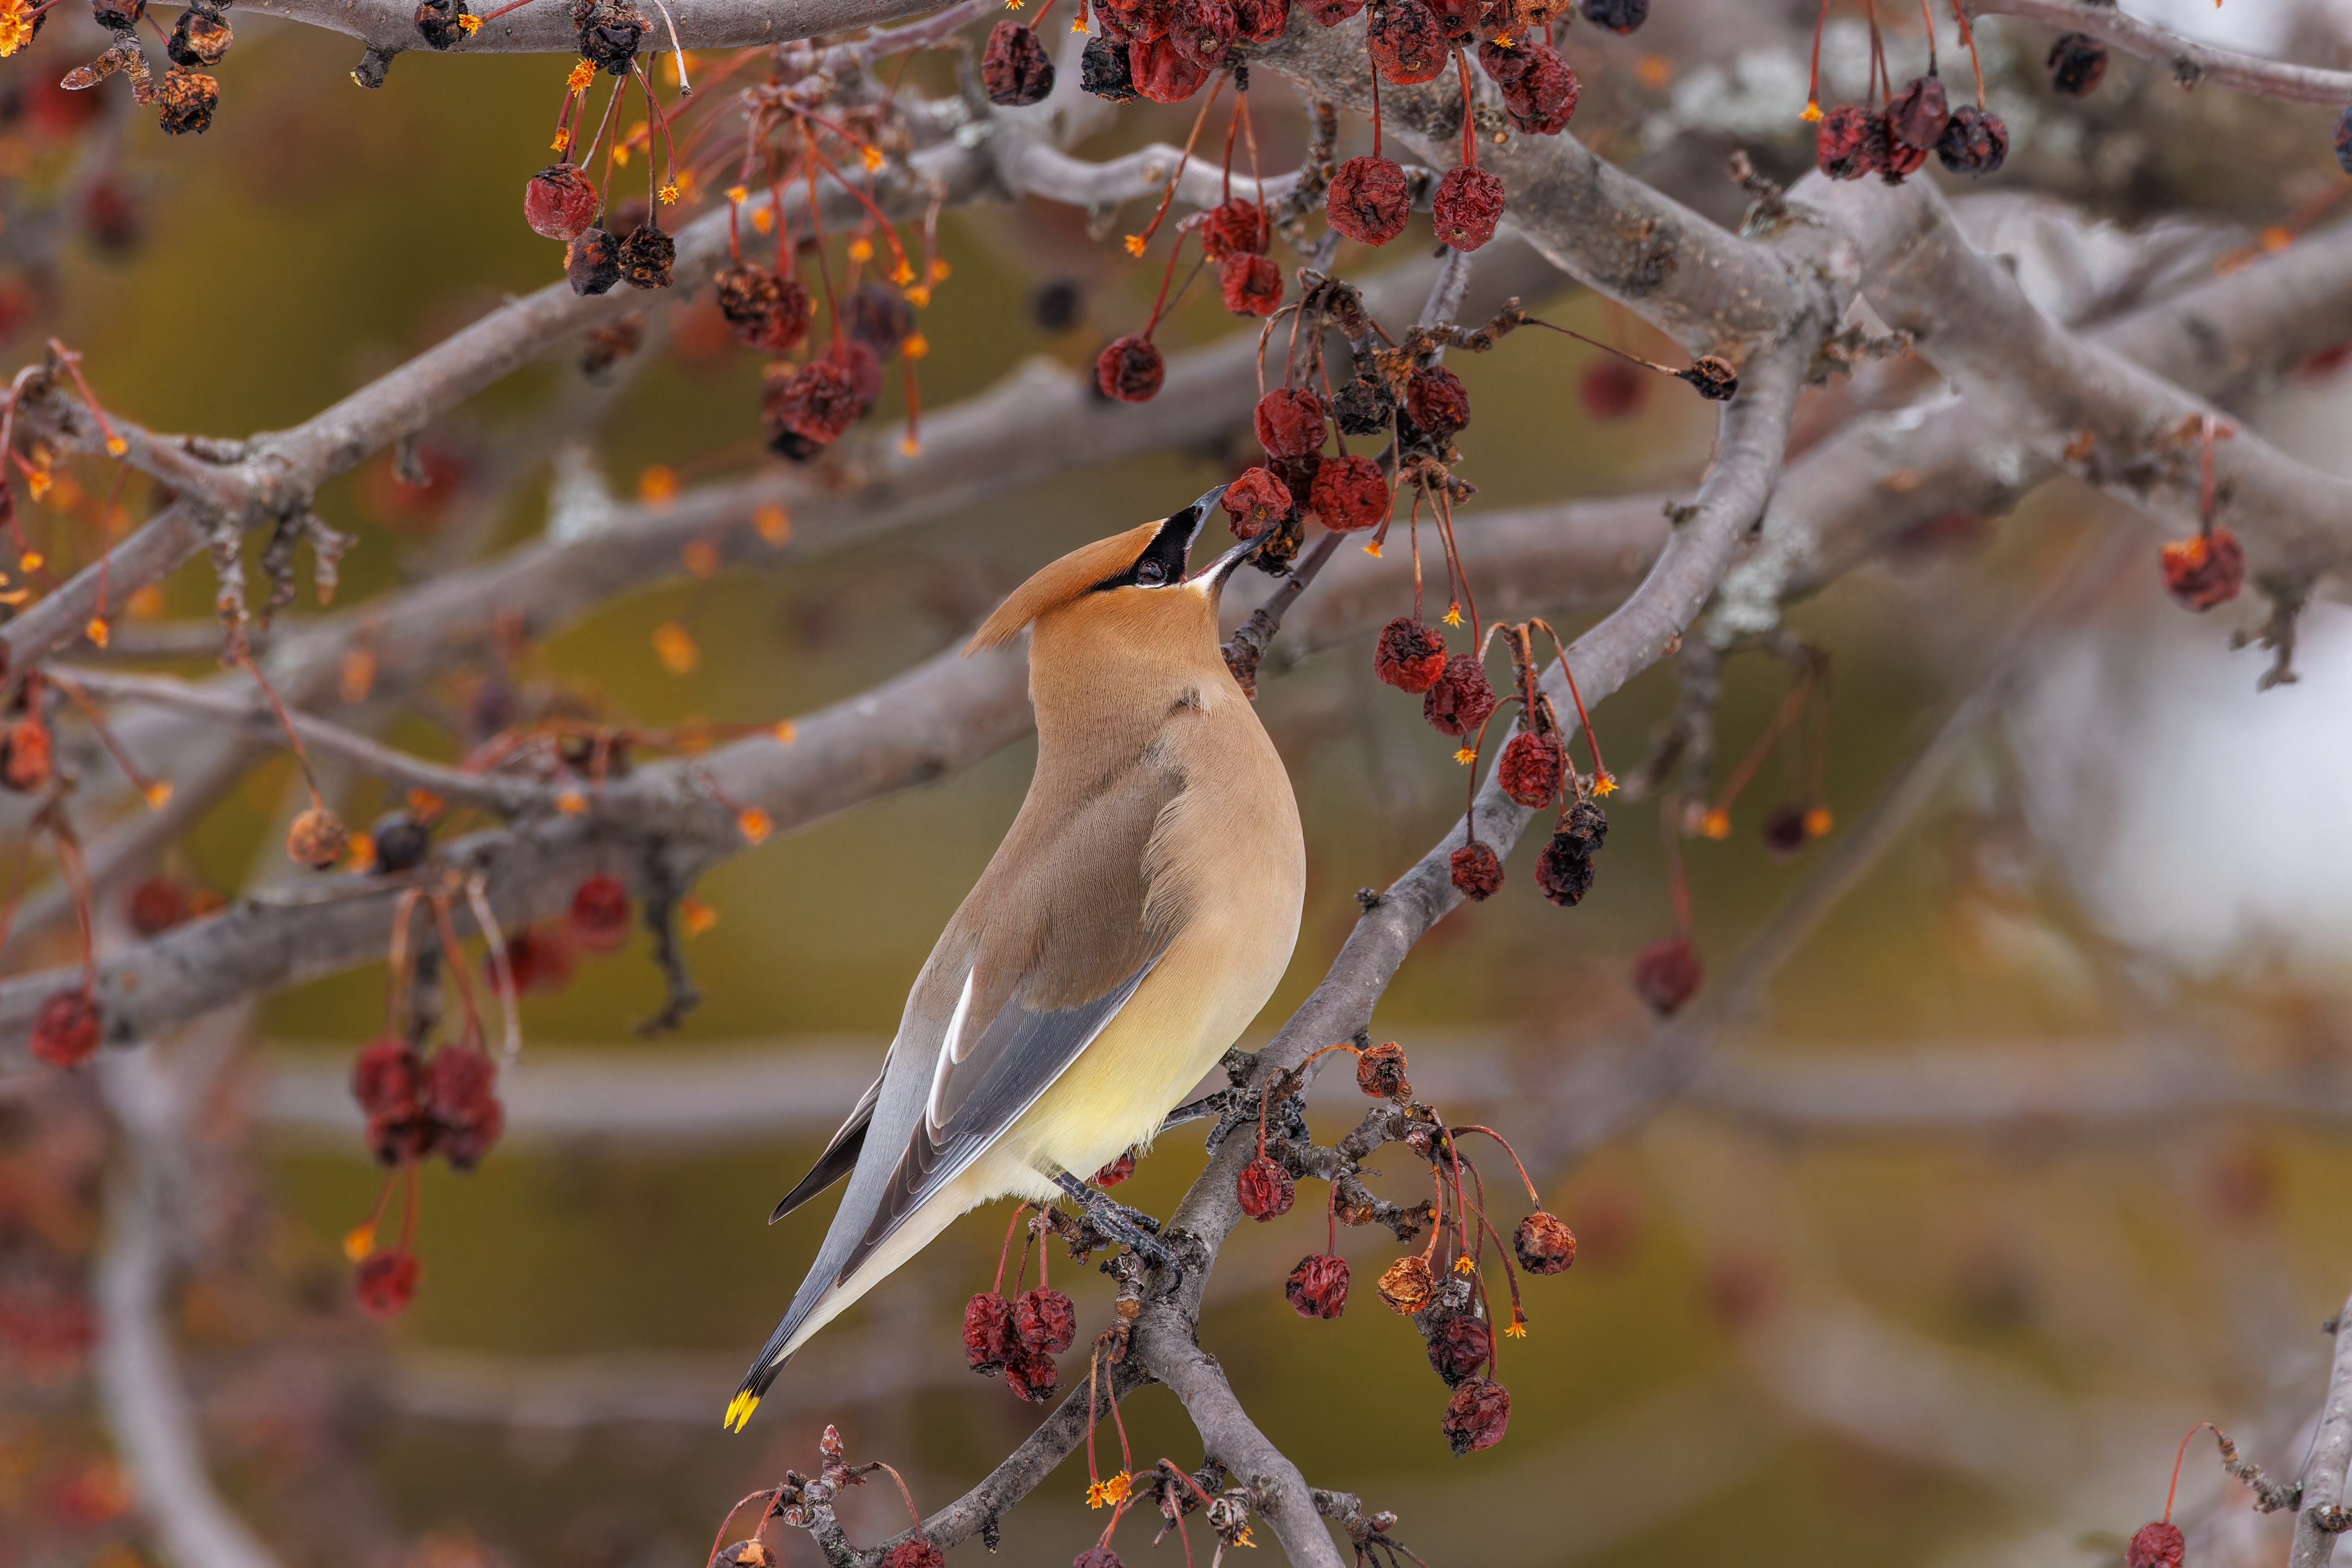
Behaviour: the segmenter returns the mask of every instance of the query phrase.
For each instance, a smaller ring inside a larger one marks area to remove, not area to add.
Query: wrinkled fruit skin
[[[763,386],[763,416],[771,434],[786,431],[824,446],[836,440],[864,412],[866,406],[850,369],[828,358],[819,358],[769,381]]]
[[[1099,32],[1088,39],[1081,58],[1081,85],[1084,91],[1113,102],[1130,101],[1139,95],[1132,78],[1129,45]]]
[[[1392,0],[1376,14],[1367,28],[1367,43],[1373,63],[1385,79],[1399,85],[1412,85],[1431,81],[1444,71],[1451,57],[1444,34],[1435,16],[1423,0]]]
[[[572,0],[569,16],[578,35],[578,50],[583,57],[609,74],[618,77],[626,76],[640,42],[651,25],[646,17],[626,0]]]
[[[1405,390],[1405,409],[1416,425],[1440,446],[1449,441],[1470,423],[1470,404],[1465,384],[1451,372],[1440,366],[1415,370],[1408,379]]]
[[[1479,44],[1477,57],[1481,68],[1497,86],[1508,88],[1535,67],[1536,58],[1530,49],[1523,46],[1505,47],[1490,40]]]
[[[1279,307],[1285,292],[1285,281],[1279,266],[1267,257],[1245,254],[1232,254],[1220,264],[1220,293],[1225,309],[1235,315],[1268,317]]]
[[[576,890],[569,913],[572,933],[582,947],[592,952],[604,953],[617,950],[625,942],[630,917],[630,901],[625,887],[618,879],[604,873],[586,879]]]
[[[2129,1541],[2126,1554],[2127,1568],[2180,1568],[2185,1552],[2185,1537],[2178,1526],[2160,1521],[2143,1525]]]
[[[1390,428],[1395,408],[1394,397],[1384,379],[1360,374],[1337,388],[1332,402],[1332,415],[1342,434],[1364,437],[1386,432]]]
[[[1304,458],[1319,452],[1328,438],[1322,402],[1315,393],[1304,388],[1277,387],[1265,394],[1254,407],[1253,423],[1255,435],[1269,456],[1277,458]]]
[[[1580,11],[1586,20],[1621,34],[1629,34],[1638,29],[1647,19],[1650,0],[1580,0]]]
[[[738,263],[720,272],[713,281],[717,303],[738,340],[749,346],[777,353],[787,352],[803,341],[813,321],[814,301],[807,290],[795,280],[783,279],[755,263]]]
[[[1319,522],[1335,532],[1373,529],[1387,516],[1391,498],[1388,481],[1376,462],[1359,454],[1323,459],[1317,468],[1310,492],[1310,506]]]
[[[2233,532],[2224,528],[2214,528],[2210,537],[2199,536],[2164,545],[2160,555],[2167,589],[2179,604],[2194,611],[2207,611],[2237,596],[2242,587],[2246,571],[2244,550]]]
[[[1710,401],[1726,402],[1737,395],[1739,383],[1736,371],[1727,361],[1713,355],[1703,356],[1685,370],[1675,373],[1676,376],[1689,384],[1705,398]]]
[[[1145,403],[1157,395],[1165,377],[1164,358],[1149,340],[1134,334],[1116,339],[1099,353],[1096,365],[1097,386],[1105,397],[1126,403]]]
[[[962,1333],[968,1365],[972,1371],[990,1377],[1003,1373],[1014,1342],[1012,1308],[999,1293],[989,1291],[974,1295],[968,1302],[964,1312]]]
[[[1074,1342],[1076,1329],[1074,1306],[1070,1298],[1059,1290],[1041,1287],[1023,1293],[1013,1304],[1013,1327],[1021,1345],[1034,1355],[1050,1356],[1066,1352]]]
[[[1884,183],[1892,185],[1902,184],[1906,177],[1924,165],[1927,153],[1905,143],[1897,137],[1886,114],[1882,113],[1872,118],[1865,139],[1873,166],[1877,169]]]
[[[1295,1203],[1295,1182],[1288,1173],[1269,1156],[1260,1153],[1244,1166],[1237,1181],[1237,1198],[1244,1212],[1263,1224],[1288,1212]]]
[[[1511,1402],[1502,1384],[1485,1377],[1470,1377],[1457,1385],[1440,1426],[1455,1457],[1494,1446],[1506,1435]]]
[[[1097,1187],[1107,1189],[1117,1186],[1133,1176],[1137,1164],[1137,1152],[1131,1148],[1118,1158],[1097,1172],[1090,1180]]]
[[[1409,693],[1419,694],[1428,691],[1443,674],[1446,661],[1445,646],[1441,635],[1412,616],[1400,616],[1383,627],[1375,648],[1375,671],[1381,681]]]
[[[2100,85],[2107,66],[2107,51],[2095,38],[2079,32],[2067,32],[2055,40],[2046,58],[2053,90],[2065,97],[2086,98]]]
[[[1661,1016],[1670,1016],[1682,1008],[1698,990],[1703,981],[1703,964],[1686,938],[1664,938],[1645,947],[1637,956],[1633,966],[1633,984],[1638,994]]]
[[[1829,109],[1816,126],[1816,157],[1818,169],[1833,180],[1856,180],[1872,171],[1867,142],[1873,116],[1859,105],[1843,102]]]
[[[1205,69],[1212,69],[1221,63],[1238,35],[1238,20],[1228,0],[1177,0],[1167,40],[1184,58]]]
[[[161,127],[166,134],[201,133],[211,126],[219,98],[219,84],[214,77],[176,65],[168,68],[154,90]]]
[[[181,16],[166,46],[167,54],[173,63],[191,68],[215,66],[226,56],[233,41],[232,29],[218,11],[193,4]]]
[[[1532,40],[1521,47],[1531,58],[1526,70],[1503,89],[1506,110],[1516,128],[1529,134],[1555,135],[1564,131],[1574,114],[1581,86],[1569,64],[1548,44]]]
[[[1450,858],[1450,876],[1454,887],[1473,901],[1483,901],[1500,889],[1504,879],[1503,868],[1494,848],[1482,841],[1474,841],[1454,851]]]
[[[77,1065],[94,1053],[100,1042],[101,1017],[95,1001],[86,993],[77,990],[53,994],[43,1001],[36,1014],[30,1037],[30,1050],[37,1059],[60,1068]]]
[[[1280,37],[1287,26],[1291,0],[1233,0],[1237,24],[1237,38],[1243,42],[1265,42]]]
[[[1024,107],[1042,101],[1050,92],[1056,74],[1052,60],[1033,28],[1007,20],[999,20],[991,30],[981,69],[983,89],[991,103],[1003,107]]]
[[[1565,1272],[1574,1263],[1578,1242],[1570,1227],[1556,1216],[1539,1209],[1523,1219],[1514,1234],[1513,1248],[1521,1268],[1529,1273],[1545,1277]]]
[[[1073,1568],[1123,1568],[1123,1563],[1114,1550],[1107,1545],[1098,1545],[1080,1553],[1074,1561]]]
[[[1590,363],[1579,376],[1578,397],[1587,416],[1597,421],[1612,421],[1632,416],[1640,410],[1646,397],[1647,384],[1640,368],[1612,357],[1601,357]]]
[[[630,287],[640,289],[667,289],[671,284],[672,269],[676,255],[676,244],[672,237],[649,222],[635,226],[621,243],[617,256],[624,279]]]
[[[1401,1047],[1392,1040],[1365,1050],[1359,1057],[1356,1078],[1360,1089],[1369,1097],[1405,1103],[1412,1099],[1412,1086],[1407,1074],[1407,1059]]]
[[[1403,231],[1411,211],[1410,186],[1402,167],[1385,157],[1362,156],[1348,160],[1335,172],[1326,200],[1329,225],[1346,237],[1367,245],[1382,246]]]
[[[567,247],[565,268],[568,281],[576,296],[595,296],[606,293],[621,279],[620,239],[602,228],[590,227],[572,238]]]
[[[1236,196],[1204,213],[1201,220],[1202,239],[1204,257],[1211,262],[1221,264],[1234,254],[1264,255],[1270,248],[1271,230],[1265,209],[1258,204]]]
[[[1293,509],[1292,494],[1278,478],[1263,467],[1252,467],[1228,487],[1220,501],[1236,539],[1255,539],[1289,516]]]
[[[1097,0],[1093,8],[1095,18],[1109,35],[1126,40],[1153,41],[1165,37],[1174,17],[1174,0]]]
[[[495,1095],[496,1068],[485,1053],[476,1047],[446,1046],[435,1052],[427,1065],[429,1109],[437,1131],[434,1144],[454,1169],[462,1172],[473,1169],[497,1142],[503,1129],[503,1107]]]
[[[1411,1315],[1425,1307],[1433,1295],[1434,1286],[1432,1269],[1427,1260],[1418,1255],[1409,1255],[1396,1260],[1381,1276],[1375,1289],[1384,1303],[1400,1315]]]
[[[1005,1370],[1006,1384],[1017,1396],[1033,1403],[1045,1403],[1052,1397],[1058,1384],[1058,1371],[1051,1357],[1035,1352],[1016,1342],[1013,1348]]]
[[[1162,103],[1179,102],[1192,96],[1207,79],[1212,68],[1196,63],[1183,55],[1169,36],[1150,42],[1137,41],[1129,46],[1129,66],[1133,85],[1143,96]]]
[[[1995,174],[2003,164],[2010,142],[2005,125],[1998,115],[1966,103],[1955,110],[1936,153],[1948,171],[1979,176]]]
[[[1433,197],[1433,223],[1439,238],[1459,251],[1475,251],[1491,239],[1506,206],[1507,196],[1503,182],[1486,170],[1458,164],[1442,179]]]
[[[1352,17],[1363,9],[1367,0],[1307,0],[1307,6],[1309,16],[1319,24],[1327,27],[1336,26]]]
[[[1498,701],[1480,660],[1470,653],[1450,657],[1440,677],[1424,696],[1424,719],[1442,733],[1459,738],[1475,731],[1496,710]]]
[[[1584,842],[1567,831],[1556,832],[1538,854],[1535,873],[1539,890],[1549,902],[1560,907],[1573,907],[1589,892],[1596,878],[1590,850],[1582,847]]]
[[[1492,1333],[1485,1321],[1466,1315],[1447,1317],[1430,1331],[1427,1348],[1431,1367],[1450,1389],[1482,1371],[1492,1359]]]
[[[425,1080],[424,1061],[406,1041],[388,1037],[367,1045],[354,1058],[352,1081],[353,1098],[367,1116],[404,1118],[415,1115],[422,1107]]]
[[[414,1254],[403,1249],[373,1252],[358,1265],[354,1277],[354,1292],[360,1306],[370,1317],[383,1321],[398,1316],[412,1301],[422,1268]]]
[[[1549,805],[1560,795],[1565,770],[1565,752],[1557,736],[1522,732],[1512,737],[1503,749],[1497,775],[1504,792],[1519,804],[1535,809]]]
[[[457,20],[469,13],[463,0],[422,0],[414,14],[415,24],[428,47],[437,51],[452,48],[467,36]]]
[[[919,1535],[892,1548],[884,1556],[882,1568],[943,1568],[945,1559],[940,1548],[925,1537]]]
[[[1344,1259],[1333,1255],[1307,1256],[1293,1268],[1285,1284],[1285,1298],[1302,1318],[1329,1320],[1342,1315],[1346,1302],[1349,1279],[1349,1267]]]
[[[1887,107],[1886,117],[1890,132],[1895,142],[1924,155],[1937,146],[1948,124],[1949,110],[1945,89],[1938,77],[1924,76],[1915,79]]]
[[[525,217],[532,230],[544,237],[570,241],[593,226],[601,203],[597,188],[572,163],[562,163],[545,167],[527,181],[524,205]]]
[[[290,826],[287,844],[289,856],[298,863],[317,870],[329,869],[343,857],[349,847],[349,831],[337,815],[324,806],[313,806],[299,814]]]

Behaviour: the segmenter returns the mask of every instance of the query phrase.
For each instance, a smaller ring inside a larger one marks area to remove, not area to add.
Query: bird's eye
[[[1157,585],[1162,584],[1166,577],[1166,567],[1157,560],[1147,560],[1138,564],[1137,578],[1139,584],[1146,585]]]

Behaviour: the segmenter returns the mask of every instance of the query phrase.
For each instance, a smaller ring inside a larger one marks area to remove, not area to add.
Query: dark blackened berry
[[[458,19],[470,14],[464,0],[422,0],[414,15],[415,26],[428,47],[436,50],[446,50],[454,47],[467,36]]]
[[[813,300],[796,280],[783,279],[756,263],[738,262],[719,273],[714,279],[715,300],[740,342],[772,353],[786,353],[803,340],[813,319]]]
[[[1051,91],[1055,73],[1052,60],[1032,27],[1008,20],[999,20],[992,28],[982,63],[982,80],[988,100],[1001,107],[1024,107],[1042,101]]]
[[[1597,853],[1603,847],[1609,826],[1604,811],[1597,803],[1590,799],[1580,799],[1572,804],[1557,831],[1558,836],[1567,837],[1580,852],[1588,856]]]
[[[1332,414],[1339,427],[1343,434],[1365,437],[1387,432],[1395,409],[1394,396],[1383,378],[1360,375],[1338,387],[1333,398]]]
[[[1119,402],[1140,403],[1149,401],[1159,393],[1165,375],[1164,361],[1159,350],[1145,337],[1129,334],[1114,341],[1100,352],[1096,363],[1096,385],[1104,395]]]
[[[1576,906],[1590,890],[1595,879],[1595,868],[1590,854],[1572,835],[1563,831],[1555,833],[1537,858],[1536,875],[1538,889],[1549,901],[1564,908]]]
[[[673,237],[648,220],[633,228],[620,245],[617,257],[624,280],[631,287],[641,290],[670,288],[677,247]]]
[[[628,0],[572,0],[569,16],[577,33],[579,54],[592,64],[616,77],[626,76],[640,43],[650,26],[648,19]]]
[[[403,812],[389,814],[378,820],[371,830],[373,870],[383,873],[397,873],[411,869],[423,862],[431,847],[430,830],[415,817]]]
[[[166,45],[166,53],[173,63],[191,68],[216,66],[228,51],[233,40],[233,30],[219,11],[207,5],[196,4],[184,11]]]
[[[1350,1273],[1343,1258],[1317,1254],[1302,1258],[1286,1278],[1284,1296],[1302,1318],[1328,1320],[1341,1316],[1345,1307]]]
[[[1728,401],[1738,393],[1739,383],[1736,370],[1729,363],[1717,356],[1703,356],[1685,370],[1674,373],[1677,379],[1685,380],[1706,399],[1711,401]]]
[[[156,87],[154,96],[162,129],[166,134],[201,133],[211,126],[219,99],[219,84],[214,77],[176,65],[168,68]]]
[[[1567,62],[1548,43],[1532,39],[1521,47],[1531,61],[1526,71],[1503,89],[1506,110],[1517,129],[1530,134],[1557,135],[1566,128],[1574,114],[1581,86]]]
[[[1081,85],[1084,91],[1113,102],[1129,101],[1139,96],[1131,74],[1128,44],[1099,32],[1088,39],[1081,58]]]
[[[133,30],[147,13],[147,0],[92,0],[93,18],[99,26],[119,32]]]
[[[2108,61],[2106,49],[2097,39],[2080,32],[2068,32],[2057,37],[2045,58],[2053,90],[2063,96],[2084,98],[2095,91],[2104,78]]]
[[[2333,146],[2337,162],[2346,174],[2352,174],[2352,107],[2348,107],[2340,118],[2334,136]]]
[[[1386,157],[1360,156],[1344,162],[1334,174],[1326,197],[1329,226],[1349,239],[1374,246],[1383,245],[1403,231],[1411,210],[1410,186],[1402,167]]]
[[[1190,98],[1207,79],[1212,68],[1193,61],[1176,47],[1171,37],[1162,37],[1148,42],[1139,40],[1129,46],[1130,72],[1136,91],[1155,101],[1171,104]]]
[[[1946,92],[1938,77],[1928,75],[1915,79],[1890,103],[1885,113],[1893,140],[1923,154],[1937,147],[1949,121],[1949,110]]]
[[[1367,29],[1367,42],[1371,59],[1383,78],[1401,86],[1432,81],[1445,69],[1451,57],[1445,34],[1425,0],[1391,0],[1383,7],[1375,11]]]
[[[1268,257],[1242,253],[1228,254],[1219,267],[1219,286],[1223,305],[1233,314],[1263,317],[1272,315],[1279,307],[1286,289],[1281,268]]]
[[[1504,880],[1504,869],[1494,848],[1482,841],[1474,840],[1453,852],[1449,859],[1450,879],[1454,887],[1472,901],[1482,901],[1498,890]]]
[[[1433,217],[1438,238],[1459,251],[1476,250],[1491,238],[1507,203],[1503,181],[1485,169],[1458,164],[1442,178],[1433,197]]]
[[[842,303],[843,326],[848,336],[873,350],[884,362],[895,358],[918,324],[914,306],[896,289],[883,283],[866,283],[849,295]]]
[[[1809,839],[1805,807],[1792,805],[1785,805],[1769,811],[1761,823],[1761,835],[1767,849],[1778,858],[1791,858],[1802,850]]]
[[[1647,19],[1650,0],[1580,0],[1580,10],[1586,20],[1621,34],[1629,34],[1638,29]]]
[[[1276,458],[1300,458],[1319,452],[1328,438],[1324,408],[1319,397],[1309,389],[1280,387],[1267,392],[1259,399],[1254,410],[1253,420],[1255,435],[1268,454]]]
[[[1031,321],[1042,331],[1053,333],[1066,331],[1076,323],[1084,305],[1084,289],[1077,279],[1057,276],[1037,285],[1027,297]]]
[[[1500,1442],[1507,1431],[1510,1409],[1509,1394],[1500,1384],[1486,1377],[1469,1377],[1456,1387],[1441,1423],[1441,1429],[1456,1458]]]
[[[604,228],[593,227],[577,234],[567,245],[565,273],[574,294],[583,296],[603,295],[621,280],[620,239]]]
[[[1859,105],[1843,102],[1829,109],[1816,127],[1816,157],[1818,169],[1833,180],[1857,180],[1873,170],[1867,142],[1874,116]]]
[[[1278,477],[1264,467],[1252,467],[1227,487],[1220,504],[1228,516],[1233,532],[1238,539],[1253,539],[1281,523],[1294,510],[1293,495]]]
[[[1997,114],[1965,103],[1954,110],[1942,140],[1937,144],[1937,154],[1949,172],[1981,176],[1996,173],[2003,164],[2010,142],[2005,125]]]
[[[1457,376],[1441,365],[1414,370],[1406,381],[1404,407],[1412,419],[1433,441],[1443,446],[1466,426],[1470,421],[1470,403],[1465,387]]]
[[[1649,944],[1635,958],[1632,976],[1635,992],[1661,1016],[1672,1016],[1696,994],[1703,982],[1704,971],[1700,959],[1687,938],[1671,937]]]
[[[1391,494],[1387,478],[1375,461],[1358,454],[1322,459],[1317,467],[1310,492],[1310,508],[1323,526],[1335,531],[1362,531],[1375,527],[1389,514]]]
[[[1498,701],[1481,661],[1474,654],[1463,653],[1449,658],[1438,680],[1430,687],[1424,698],[1424,719],[1442,733],[1461,738],[1475,731],[1494,713]]]
[[[1238,19],[1229,0],[1177,0],[1168,34],[1168,42],[1183,58],[1203,68],[1213,68],[1221,63],[1238,36]]]
[[[1376,645],[1375,671],[1381,681],[1411,694],[1425,693],[1443,675],[1446,660],[1446,648],[1442,636],[1416,618],[1403,616],[1390,622],[1382,630]]]

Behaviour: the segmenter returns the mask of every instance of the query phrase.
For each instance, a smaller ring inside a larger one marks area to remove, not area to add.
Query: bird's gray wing
[[[772,1225],[848,1174],[857,1162],[889,1068],[888,1054],[876,1080],[869,1086],[805,1176],[777,1203],[768,1222]]]

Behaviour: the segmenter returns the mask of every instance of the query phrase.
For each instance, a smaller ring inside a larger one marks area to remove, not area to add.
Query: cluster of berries
[[[194,0],[182,13],[164,45],[171,64],[159,80],[153,77],[135,31],[147,16],[147,0],[91,0],[92,20],[113,35],[107,47],[92,61],[68,73],[59,85],[68,90],[86,90],[118,71],[131,79],[135,103],[156,109],[161,129],[167,134],[201,133],[211,125],[220,97],[219,82],[204,68],[217,65],[233,43],[233,32],[223,13],[228,0]],[[20,0],[0,0],[0,55],[14,54],[37,38],[54,2],[35,7]]]
[[[1046,1237],[1040,1226],[1025,1236],[1021,1272],[1025,1273],[1031,1238],[1036,1241],[1041,1280],[1036,1288],[1021,1291],[1016,1273],[1016,1296],[1009,1301],[1002,1292],[1012,1235],[1029,1205],[1018,1206],[1006,1236],[994,1286],[967,1301],[961,1332],[970,1368],[983,1376],[1002,1377],[1017,1396],[1034,1403],[1045,1403],[1056,1390],[1059,1374],[1053,1357],[1068,1351],[1076,1338],[1075,1307],[1070,1298],[1048,1284]],[[1120,1178],[1108,1168],[1096,1178],[1107,1185]]]

